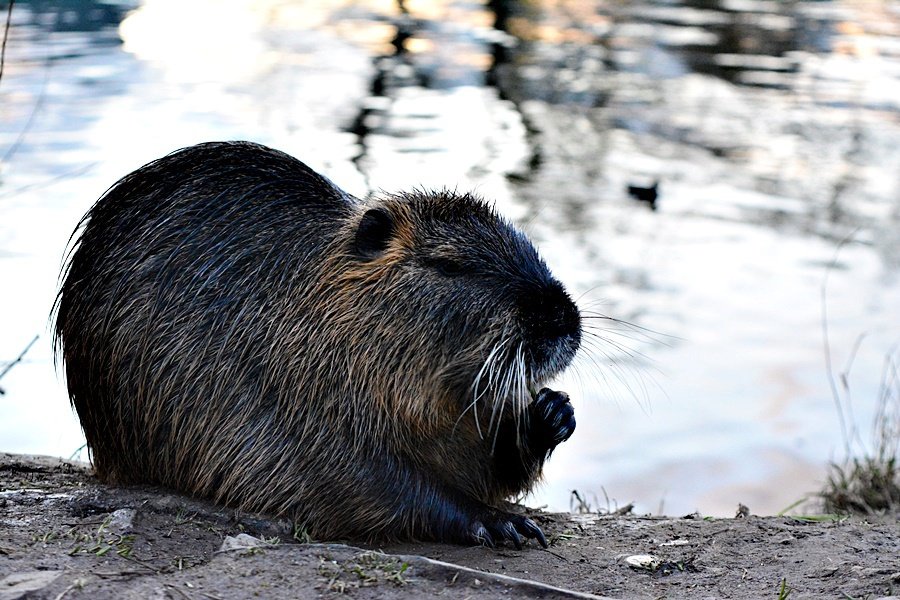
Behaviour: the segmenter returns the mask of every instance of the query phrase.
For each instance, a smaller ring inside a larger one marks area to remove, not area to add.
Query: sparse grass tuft
[[[321,556],[317,572],[328,582],[324,585],[328,591],[344,593],[352,589],[377,586],[383,583],[388,583],[398,587],[406,585],[408,581],[406,573],[410,567],[409,563],[399,561],[395,558],[378,552],[369,551],[359,554],[354,558],[342,563],[334,560],[329,556]]]
[[[829,470],[828,481],[822,494],[827,512],[836,512],[870,514],[895,511],[900,510],[900,467],[896,457],[892,456],[887,458],[866,456],[862,458],[854,458],[843,466],[832,463]]]
[[[845,366],[840,373],[835,373],[828,330],[827,294],[829,273],[836,263],[841,247],[855,235],[855,231],[841,241],[836,250],[833,261],[826,271],[821,290],[822,305],[821,318],[826,370],[842,434],[845,451],[845,462],[841,464],[831,463],[825,488],[820,494],[827,512],[859,513],[866,514],[900,511],[900,407],[900,341],[885,353],[881,380],[876,398],[876,414],[873,425],[873,439],[871,445],[865,444],[859,437],[854,417],[850,380],[850,374],[853,363],[866,335],[861,333],[852,347]]]
[[[783,578],[780,583],[780,586],[777,598],[779,600],[787,600],[792,592],[793,590],[788,585],[785,578]]]
[[[593,506],[591,504],[578,490],[572,490],[570,494],[570,512],[577,514],[588,514],[594,512]]]
[[[584,515],[588,514],[607,515],[622,516],[631,514],[634,507],[634,503],[629,503],[621,507],[618,506],[615,500],[611,500],[607,494],[605,488],[601,487],[605,499],[606,509],[601,506],[596,494],[592,494],[593,498],[593,503],[587,499],[587,495],[576,490],[572,490],[570,494],[570,512],[574,514]]]
[[[847,513],[843,512],[844,513],[830,513],[822,514],[800,515],[790,515],[790,518],[796,521],[811,523],[840,523],[844,521],[848,518]]]
[[[829,377],[843,432],[846,458],[843,464],[830,463],[826,486],[820,493],[826,513],[872,514],[900,512],[900,346],[896,346],[886,355],[876,401],[876,413],[871,444],[865,444],[858,436],[853,418],[849,373],[854,357],[864,337],[859,336],[846,367],[836,378],[831,368],[828,354]]]
[[[108,531],[109,517],[100,524],[96,531],[83,532],[79,526],[73,526],[64,531],[49,531],[40,536],[35,536],[34,542],[47,544],[56,540],[72,540],[73,544],[67,553],[71,556],[82,554],[92,554],[99,557],[105,556],[112,552],[124,558],[131,558],[136,537],[131,534],[121,534]]]
[[[292,538],[300,544],[307,544],[315,542],[314,538],[310,534],[305,523],[298,523],[294,523]]]

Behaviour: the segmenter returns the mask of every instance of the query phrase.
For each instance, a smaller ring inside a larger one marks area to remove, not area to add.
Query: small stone
[[[62,571],[30,571],[11,574],[0,580],[0,600],[17,600],[25,597],[31,593],[45,588],[58,578]]]
[[[136,509],[124,508],[115,511],[111,514],[106,526],[108,530],[115,533],[122,534],[126,533],[132,530],[134,526],[134,521],[137,514]]]
[[[643,570],[654,571],[659,567],[662,562],[660,558],[654,555],[649,555],[645,554],[643,555],[634,555],[626,557],[625,560],[626,564],[633,568]]]
[[[223,552],[235,550],[242,550],[259,547],[263,545],[263,541],[255,537],[245,533],[241,533],[236,536],[227,536],[223,541],[222,545],[219,550],[219,552]]]
[[[798,540],[790,534],[786,534],[777,540],[777,543],[784,545],[788,545]]]
[[[690,543],[688,540],[679,538],[671,541],[665,542],[658,544],[662,547],[675,546],[680,546],[687,545]]]

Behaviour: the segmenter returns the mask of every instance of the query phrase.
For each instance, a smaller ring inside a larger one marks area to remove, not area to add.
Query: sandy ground
[[[720,519],[548,514],[534,514],[552,543],[547,551],[531,543],[522,550],[411,543],[382,546],[336,543],[298,543],[289,523],[242,514],[153,488],[112,488],[98,484],[84,465],[50,458],[0,454],[0,600],[23,598],[70,599],[138,598],[181,599],[354,597],[359,598],[417,598],[431,595],[454,598],[780,598],[880,598],[900,594],[900,520],[897,516],[820,521],[782,517]]]

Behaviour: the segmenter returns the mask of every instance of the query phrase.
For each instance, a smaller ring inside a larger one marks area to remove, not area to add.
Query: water
[[[574,397],[579,430],[550,460],[545,483],[529,501],[567,510],[572,488],[603,506],[635,501],[639,511],[730,515],[740,501],[759,514],[774,513],[820,487],[827,461],[844,457],[845,443],[825,367],[823,307],[837,381],[846,369],[853,413],[845,415],[855,451],[871,443],[871,426],[886,358],[900,340],[900,7],[897,2],[774,2],[747,0],[644,2],[406,2],[407,14],[390,2],[183,1],[111,2],[28,2],[16,1],[0,98],[0,358],[11,361],[37,332],[42,339],[0,382],[0,450],[70,456],[84,443],[52,361],[47,324],[66,241],[78,218],[121,175],[178,147],[213,139],[249,139],[278,147],[304,160],[356,195],[421,185],[476,190],[529,232],[552,268],[589,312],[615,316],[645,329],[607,325],[556,386]],[[656,210],[627,196],[627,186],[658,182],[661,190]]]

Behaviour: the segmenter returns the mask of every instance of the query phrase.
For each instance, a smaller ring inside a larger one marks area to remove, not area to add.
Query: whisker
[[[639,358],[647,362],[652,362],[651,358],[642,352],[624,345],[623,343],[606,338],[599,337],[598,339],[605,344],[610,346],[628,358],[635,362],[639,362]],[[600,347],[599,342],[594,340],[584,340],[583,345],[599,349]]]
[[[657,343],[666,344],[664,341],[657,338],[664,338],[675,341],[684,341],[678,336],[668,334],[628,321],[609,316],[601,313],[592,313],[582,309],[581,314],[582,321],[586,320],[590,323],[594,320],[602,320],[621,325],[630,330],[643,334],[649,339]]]
[[[654,361],[643,353],[626,345],[622,341],[599,335],[588,328],[582,342],[582,352],[578,353],[572,365],[573,370],[583,379],[585,375],[602,387],[612,390],[623,387],[631,397],[644,411],[649,411],[650,390],[648,386],[648,380],[658,389],[662,389],[651,375],[648,379],[645,369],[650,368],[660,373],[659,369],[655,367]],[[610,376],[622,386],[615,386]]]
[[[505,338],[495,345],[485,360],[476,376],[472,386],[473,392],[473,397],[472,402],[467,405],[455,422],[453,430],[455,431],[465,414],[471,409],[472,411],[477,431],[480,439],[484,440],[484,434],[481,428],[477,407],[479,400],[490,391],[493,374],[493,367],[495,360],[508,340]],[[487,385],[482,389],[480,387],[485,374],[488,375]]]
[[[586,296],[602,286],[602,284],[598,284],[591,287],[584,291],[575,298],[574,301],[577,305],[582,306],[582,299]],[[601,299],[595,299],[590,301],[588,305],[590,308],[594,305],[604,305],[609,303]]]

